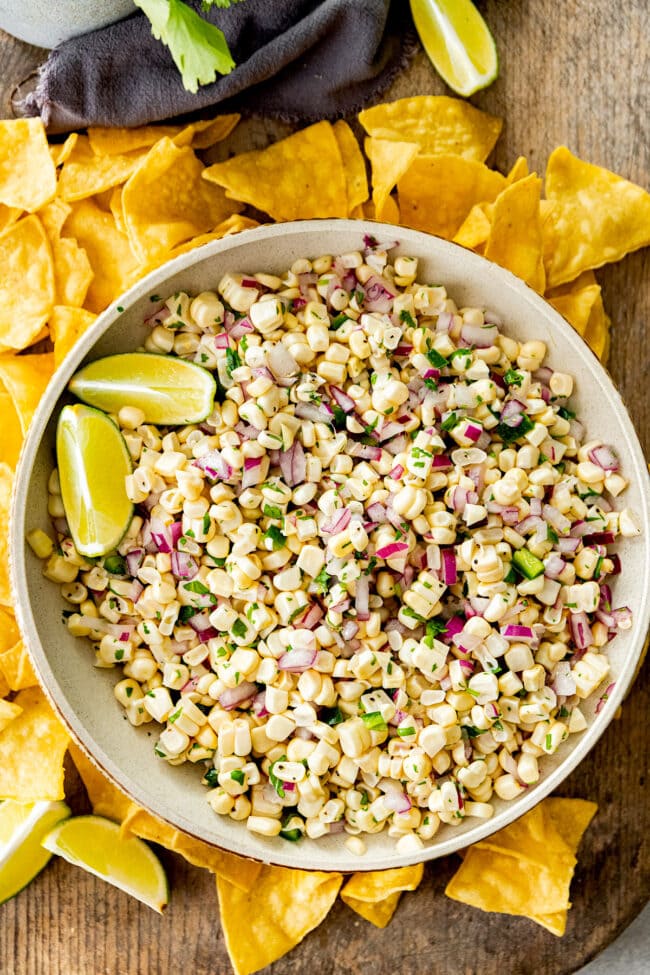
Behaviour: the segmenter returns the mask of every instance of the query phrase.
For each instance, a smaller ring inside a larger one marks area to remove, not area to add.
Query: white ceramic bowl
[[[327,870],[370,870],[393,867],[445,855],[481,839],[519,817],[559,785],[592,748],[616,712],[633,677],[643,646],[650,616],[650,490],[647,467],[629,416],[607,373],[580,338],[553,309],[511,273],[458,246],[416,231],[340,219],[282,224],[248,231],[196,249],[150,274],[100,316],[55,375],[34,417],[18,468],[11,526],[12,577],[17,597],[17,614],[35,666],[58,714],[84,748],[109,777],[143,807],[182,830],[235,853],[287,866]],[[184,290],[192,294],[215,287],[225,270],[282,272],[298,258],[341,253],[359,248],[365,231],[380,239],[399,239],[399,252],[415,256],[420,260],[419,281],[442,282],[459,305],[479,305],[501,315],[506,332],[519,339],[541,338],[547,343],[549,365],[577,376],[577,391],[572,401],[590,436],[615,445],[622,459],[622,470],[631,483],[624,500],[641,516],[643,537],[618,543],[623,570],[613,583],[615,604],[629,604],[635,616],[632,629],[619,635],[608,648],[615,688],[599,714],[594,714],[597,695],[585,705],[589,729],[572,737],[556,754],[541,761],[542,780],[509,804],[495,798],[495,816],[489,821],[467,819],[458,828],[444,827],[422,851],[404,857],[395,853],[395,841],[383,833],[368,837],[368,851],[364,858],[352,858],[339,835],[292,844],[278,838],[268,839],[249,833],[243,824],[213,814],[206,800],[198,769],[189,763],[175,768],[154,757],[152,726],[134,729],[124,717],[111,692],[121,672],[96,670],[88,642],[70,636],[60,617],[65,606],[57,586],[43,578],[41,565],[24,541],[26,533],[35,528],[49,529],[46,481],[53,465],[55,425],[70,376],[87,360],[136,348],[148,332],[143,320],[151,309],[150,296]]]

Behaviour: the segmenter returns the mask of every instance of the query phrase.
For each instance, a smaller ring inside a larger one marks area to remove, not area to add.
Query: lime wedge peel
[[[163,425],[184,425],[204,421],[212,413],[217,386],[214,376],[201,366],[172,356],[138,352],[119,354],[98,359],[83,367],[70,381],[69,388],[81,401],[110,413],[117,413],[124,406],[137,407],[145,413],[145,422]]]
[[[128,529],[133,513],[133,505],[127,496],[125,479],[132,471],[132,460],[123,436],[116,425],[107,415],[96,409],[77,404],[63,407],[58,421],[56,450],[62,499],[68,525],[77,551],[82,555],[96,557],[107,554],[115,549]]]
[[[412,15],[422,44],[430,60],[447,85],[460,96],[467,97],[491,84],[498,75],[499,66],[496,46],[489,28],[471,0],[410,0]]]
[[[64,802],[43,801],[32,803],[20,803],[13,800],[6,800],[0,804],[0,904],[12,897],[29,884],[34,877],[46,866],[51,857],[51,853],[43,848],[41,841],[52,829],[58,823],[70,815],[70,810]]]
[[[169,889],[166,875],[160,861],[148,845],[138,838],[121,836],[119,825],[103,817],[92,815],[69,818],[52,830],[43,840],[43,847],[134,897],[157,912],[161,914],[169,901]]]

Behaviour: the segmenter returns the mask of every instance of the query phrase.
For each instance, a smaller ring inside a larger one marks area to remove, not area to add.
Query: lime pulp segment
[[[75,547],[80,554],[92,557],[102,556],[114,550],[128,529],[133,513],[133,505],[127,496],[125,479],[132,471],[131,457],[121,432],[108,416],[96,409],[78,404],[65,406],[60,415],[57,430],[57,459],[63,506]]]
[[[88,815],[74,817],[65,821],[49,833],[43,840],[43,846],[52,853],[56,853],[71,863],[110,883],[160,913],[168,903],[169,893],[166,875],[158,858],[146,843],[135,837],[122,838],[118,824],[99,816]]]
[[[456,93],[466,97],[492,83],[498,75],[498,57],[495,42],[485,21],[471,0],[410,0],[413,18],[423,46],[432,63],[447,85]]]
[[[82,401],[110,413],[118,413],[122,407],[137,407],[145,413],[145,422],[164,425],[181,425],[200,422],[208,417],[212,411],[216,392],[216,382],[211,373],[199,365],[171,356],[137,352],[120,354],[97,359],[84,367],[72,378],[68,388]]]
[[[41,846],[42,838],[49,833],[56,824],[70,815],[70,810],[64,802],[43,801],[34,803],[20,803],[13,800],[6,800],[0,804],[0,904],[12,897],[25,887],[45,867],[52,854]]]

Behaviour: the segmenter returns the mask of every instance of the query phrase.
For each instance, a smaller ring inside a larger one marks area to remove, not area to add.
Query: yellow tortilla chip
[[[255,885],[262,870],[262,865],[253,861],[230,854],[179,831],[170,825],[158,819],[132,802],[122,824],[122,830],[125,835],[134,835],[178,853],[191,863],[209,870],[221,876],[241,891],[248,891]]]
[[[179,146],[190,144],[196,149],[205,149],[226,138],[234,129],[238,123],[241,116],[237,114],[221,115],[211,120],[202,120],[183,127],[174,138],[174,142]]]
[[[20,632],[11,610],[0,607],[0,652],[7,650],[15,645],[20,640]]]
[[[94,813],[119,822],[125,818],[133,804],[129,797],[116,787],[99,769],[74,741],[70,741],[69,746],[70,755],[87,791]]]
[[[382,209],[381,220],[383,222],[399,225],[401,221],[400,210],[394,196],[390,195],[386,199]],[[379,219],[376,215],[374,204],[371,200],[366,202],[363,206],[355,209],[356,210],[350,215],[356,219]]]
[[[593,284],[573,292],[555,297],[546,296],[549,302],[572,326],[584,338],[593,306],[600,296],[600,285]]]
[[[56,172],[50,153],[42,120],[35,118],[12,120],[0,120],[0,203],[33,213],[55,196],[56,189]]]
[[[560,936],[565,931],[567,910],[570,906],[569,889],[576,861],[575,854],[583,834],[597,808],[595,804],[580,800],[553,799],[544,801],[519,820],[468,850],[460,868],[447,886],[446,894],[452,898],[484,910],[528,917]]]
[[[133,252],[143,263],[150,262],[169,252],[176,245],[188,239],[211,230],[240,207],[226,198],[224,191],[201,179],[204,168],[190,147],[176,147],[172,140],[165,138],[156,143],[124,186],[122,197],[124,220]]]
[[[4,698],[9,694],[11,690],[7,681],[4,675],[0,669],[0,699]]]
[[[0,237],[0,266],[2,270],[0,277],[0,345],[18,350],[25,349],[34,342],[48,319],[55,300],[55,283],[51,248],[42,224],[38,217],[32,214],[11,225]]]
[[[280,221],[318,217],[348,217],[346,178],[339,146],[330,123],[323,121],[297,132],[265,149],[241,154],[229,160],[209,166],[204,173],[205,179],[225,188],[229,197],[249,204],[267,213],[275,220]]]
[[[70,205],[57,198],[38,212],[51,245],[55,278],[56,300],[58,304],[81,306],[85,299],[93,274],[86,252],[71,237],[61,237],[62,228],[71,211]]]
[[[368,198],[368,186],[365,161],[356,138],[349,125],[344,121],[337,121],[332,128],[338,144],[344,169],[347,188],[348,215]]]
[[[355,873],[341,890],[341,899],[355,912],[378,927],[383,928],[389,923],[397,907],[402,892],[416,890],[422,880],[424,865],[420,863],[412,866],[365,873]]]
[[[650,194],[640,187],[605,169],[586,162],[576,157],[565,147],[558,147],[549,157],[546,174],[546,197],[557,205],[552,218],[553,245],[548,256],[547,271],[549,285],[554,286],[573,279],[584,270],[619,260],[628,253],[650,244]]]
[[[422,153],[432,155],[458,155],[481,163],[486,159],[496,143],[503,125],[502,120],[477,109],[464,100],[443,96],[420,95],[378,105],[361,112],[358,117],[361,124],[367,133],[374,138],[413,143],[418,145]]]
[[[24,211],[18,208],[5,206],[6,205],[0,203],[0,234],[6,229],[18,220]]]
[[[23,711],[0,734],[0,798],[28,802],[43,800],[59,800],[64,798],[63,779],[63,762],[69,739],[67,732],[52,710],[40,688],[34,687],[20,692],[14,701]]]
[[[103,192],[126,181],[147,153],[143,150],[127,154],[100,156],[94,153],[86,136],[80,136],[62,168],[59,179],[58,192],[62,200],[70,202],[77,201]]]
[[[65,224],[64,230],[67,236],[74,237],[87,254],[94,276],[89,286],[84,307],[95,313],[101,312],[133,283],[141,273],[139,264],[132,252],[127,237],[116,228],[112,215],[99,208],[94,200],[86,199],[73,204],[72,211]]]
[[[376,220],[384,219],[385,208],[390,194],[399,181],[406,172],[420,150],[417,144],[369,137],[365,141],[364,145],[366,154],[371,164],[372,198]]]
[[[492,202],[505,186],[505,178],[500,174],[487,168],[484,164],[455,155],[423,155],[416,158],[398,184],[398,196],[402,223],[407,226],[426,231],[450,240],[454,237],[473,206],[482,202]]]
[[[13,605],[11,588],[9,578],[9,547],[8,534],[6,530],[0,532],[0,606],[9,607]],[[0,462],[0,525],[9,526],[9,520],[14,473],[7,463]]]
[[[270,964],[290,951],[303,940],[305,936],[322,922],[335,902],[342,880],[342,874],[294,870],[264,865],[253,889],[245,893],[218,875],[217,882],[222,931],[235,975],[249,975]]]
[[[79,133],[73,132],[66,139],[63,143],[50,145],[50,152],[55,168],[61,165],[68,159],[74,148],[79,137]]]
[[[473,250],[483,253],[484,246],[489,236],[491,227],[491,215],[493,204],[476,204],[470,211],[453,239],[456,243]]]
[[[54,343],[54,361],[55,369],[59,367],[68,353],[87,329],[96,319],[96,315],[82,308],[57,305],[54,309],[49,323],[52,339]]]
[[[38,681],[33,669],[30,658],[22,640],[18,640],[16,644],[8,649],[0,652],[0,668],[11,690],[17,691],[36,686]]]
[[[11,702],[0,699],[0,733],[16,718],[21,714],[23,709],[18,705]]]
[[[584,335],[585,340],[590,347],[602,362],[606,363],[609,355],[611,331],[611,320],[604,310],[601,293],[599,294],[592,307]]]
[[[545,287],[542,230],[539,208],[541,193],[541,180],[533,174],[518,180],[505,188],[495,200],[490,231],[485,248],[485,257],[510,270],[538,293],[543,293]]]
[[[526,157],[520,155],[513,165],[506,178],[507,185],[511,185],[515,182],[529,176],[529,169]]]
[[[228,218],[216,227],[213,232],[195,237],[162,256],[148,266],[147,271],[205,244],[239,232],[259,226],[258,221],[236,214]]]
[[[118,230],[125,235],[127,234],[127,229],[125,224],[122,203],[122,196],[123,188],[120,186],[114,189],[111,193],[109,201],[109,209],[113,216]]]
[[[57,197],[40,210],[38,214],[48,237],[51,240],[60,238],[62,229],[71,212],[71,206],[67,203]]]
[[[98,155],[122,155],[144,148],[150,149],[160,138],[172,138],[178,146],[192,144],[196,148],[206,148],[214,143],[223,139],[232,131],[240,119],[239,115],[233,114],[184,125],[153,125],[127,128],[92,127],[88,129],[88,139],[93,151]]]
[[[23,434],[19,418],[11,396],[7,391],[0,389],[0,416],[3,420],[0,424],[0,460],[15,469],[23,440]]]
[[[0,379],[12,397],[24,434],[26,433],[33,415],[54,371],[54,357],[51,352],[37,355],[0,355]]]

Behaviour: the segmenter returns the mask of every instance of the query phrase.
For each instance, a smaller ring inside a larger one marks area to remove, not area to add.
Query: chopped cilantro
[[[361,715],[363,722],[369,730],[386,731],[387,729],[387,725],[383,716],[378,710],[374,712],[371,712]]]
[[[213,788],[218,786],[218,771],[214,768],[212,768],[207,770],[204,776],[207,785]]]
[[[282,520],[284,516],[282,511],[279,507],[275,506],[265,503],[263,506],[263,514],[268,517],[278,520]]]
[[[277,525],[271,525],[264,534],[264,539],[271,541],[274,552],[275,551],[283,548],[286,543],[286,538]]]
[[[399,317],[401,322],[409,327],[417,327],[415,321],[411,315],[408,311],[404,309],[400,313]]]
[[[183,584],[183,588],[187,591],[201,595],[209,595],[210,591],[209,588],[198,580],[194,580]]]
[[[495,429],[496,434],[506,443],[511,443],[523,437],[527,433],[533,429],[534,424],[526,414],[521,414],[522,419],[518,426],[512,427],[501,421]]]
[[[563,406],[558,408],[558,415],[567,421],[575,418],[576,413]]]
[[[523,374],[513,369],[508,369],[503,377],[505,383],[510,386],[515,386],[520,387],[523,381]]]
[[[461,727],[461,734],[464,739],[472,739],[478,737],[484,733],[484,731],[475,727],[471,725],[465,725]]]
[[[313,584],[319,587],[319,594],[324,595],[329,589],[331,577],[324,567],[313,580]]]
[[[232,629],[232,634],[236,637],[241,638],[245,636],[247,631],[247,627],[245,622],[241,619],[237,619],[233,624]]]
[[[344,721],[346,719],[338,706],[334,708],[323,708],[319,715],[319,720],[331,726],[334,726]]]
[[[430,349],[425,355],[434,368],[441,369],[449,365],[448,360],[435,349]]]
[[[229,376],[232,377],[232,371],[238,368],[242,365],[240,357],[236,350],[227,347],[226,352],[226,369]]]
[[[283,785],[283,781],[274,774],[274,769],[278,762],[286,761],[287,757],[286,754],[281,756],[278,760],[272,763],[269,769],[269,779],[273,787],[280,798],[285,798],[285,791]]]
[[[230,774],[231,779],[235,781],[240,785],[244,785],[245,781],[245,773],[240,769],[233,769]]]
[[[460,421],[456,413],[452,412],[442,423],[440,429],[444,432],[448,432],[455,428],[455,427]]]
[[[335,331],[339,329],[350,318],[344,313],[340,313],[331,321],[330,326],[330,331]]]

